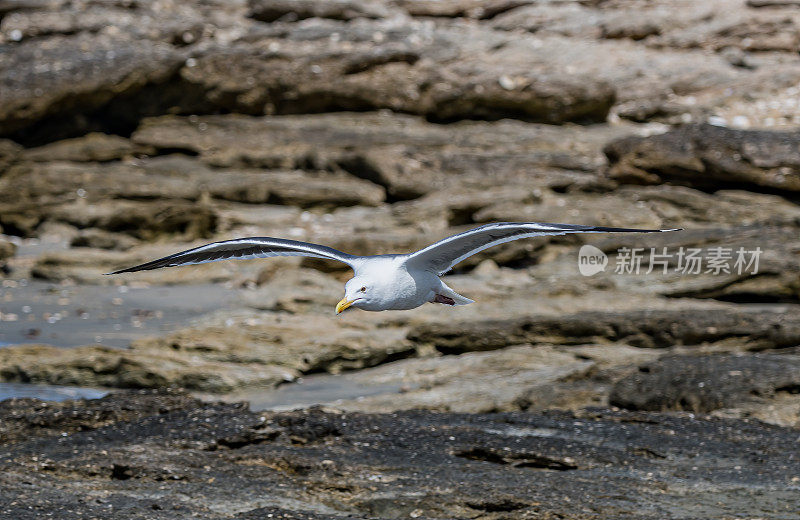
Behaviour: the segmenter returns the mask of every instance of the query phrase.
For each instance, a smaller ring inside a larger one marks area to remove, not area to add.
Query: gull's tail
[[[441,282],[441,286],[437,293],[450,298],[455,302],[455,305],[467,305],[473,303],[475,301],[459,294],[450,288],[443,282]]]

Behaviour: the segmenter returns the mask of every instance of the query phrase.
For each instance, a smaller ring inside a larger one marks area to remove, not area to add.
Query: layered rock
[[[316,319],[311,323],[303,316],[250,320],[225,326],[201,329],[188,329],[163,338],[143,339],[133,343],[130,349],[118,349],[99,346],[86,346],[67,349],[38,345],[23,345],[0,349],[0,377],[3,381],[127,388],[150,388],[179,387],[203,392],[222,393],[250,386],[272,387],[296,379],[302,373],[360,368],[415,354],[413,345],[404,341],[402,328],[377,336],[365,331],[335,324],[333,320]]]
[[[280,413],[252,413],[242,404],[201,403],[181,395],[125,392],[97,400],[50,404],[28,399],[9,401],[0,406],[0,461],[4,482],[0,492],[0,512],[23,520],[43,514],[64,516],[75,510],[103,517],[111,509],[117,518],[241,518],[322,519],[348,515],[354,518],[405,516],[427,518],[575,515],[576,508],[584,518],[650,517],[663,514],[691,517],[701,508],[732,515],[790,517],[796,509],[792,478],[800,469],[793,453],[798,432],[753,421],[595,409],[579,413],[446,414],[417,411],[381,415],[304,410]],[[655,482],[663,490],[650,494]]]
[[[800,190],[800,132],[741,131],[707,125],[682,127],[660,135],[642,138],[636,137],[624,139],[610,143],[605,150],[610,162],[609,176],[624,182],[647,184],[670,182],[687,185],[705,190],[714,190],[731,187],[792,193]]]
[[[639,367],[637,372],[617,382],[610,396],[611,404],[629,409],[648,410],[684,410],[700,413],[705,413],[724,408],[735,408],[750,400],[767,400],[779,392],[797,393],[800,386],[800,357],[788,354],[760,354],[747,356],[726,354],[722,355],[665,357],[656,362]]]
[[[432,345],[440,351],[451,352],[463,352],[493,350],[520,343],[539,342],[562,344],[575,344],[606,341],[619,342],[638,347],[661,348],[679,345],[696,345],[733,340],[742,347],[756,350],[790,347],[798,344],[800,329],[797,322],[790,316],[769,311],[755,312],[733,312],[721,309],[717,311],[707,310],[703,312],[674,310],[629,312],[589,312],[567,316],[533,316],[521,319],[465,323],[439,323],[422,325],[410,331],[409,336],[411,340]]]
[[[17,45],[5,44],[6,52],[0,53],[0,80],[4,86],[0,93],[0,135],[18,134],[25,136],[25,130],[34,139],[47,139],[49,130],[38,126],[32,129],[33,125],[46,118],[73,117],[70,123],[79,127],[80,121],[73,119],[77,113],[99,109],[113,100],[132,96],[149,84],[162,83],[172,76],[184,60],[171,46],[123,36],[79,34],[73,37],[56,36],[23,42]],[[110,126],[123,125],[125,121],[115,121]]]

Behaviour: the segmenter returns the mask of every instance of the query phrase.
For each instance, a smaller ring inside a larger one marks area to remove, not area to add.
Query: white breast
[[[434,273],[427,271],[407,271],[403,256],[391,257],[373,257],[376,261],[366,263],[358,269],[358,276],[367,276],[374,283],[370,289],[377,296],[377,300],[368,307],[362,307],[368,310],[404,310],[416,308],[431,300],[434,292],[440,285],[439,277]]]

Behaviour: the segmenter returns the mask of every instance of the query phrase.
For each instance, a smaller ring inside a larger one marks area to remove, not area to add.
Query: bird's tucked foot
[[[449,305],[454,306],[456,301],[452,298],[438,294],[436,294],[432,302],[433,303],[437,303]]]

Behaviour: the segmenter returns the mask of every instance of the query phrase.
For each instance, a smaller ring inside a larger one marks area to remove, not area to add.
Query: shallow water
[[[305,408],[316,405],[330,405],[335,406],[337,402],[382,394],[398,393],[403,385],[399,384],[366,384],[360,381],[355,381],[350,377],[353,373],[345,373],[336,375],[328,374],[317,374],[305,377],[295,382],[283,385],[273,389],[258,389],[246,390],[229,394],[222,397],[225,401],[248,401],[252,411],[271,410],[278,411]],[[200,395],[203,399],[216,400],[220,396]]]
[[[92,285],[52,282],[22,277],[19,273],[26,273],[27,269],[23,267],[43,253],[66,249],[66,244],[55,240],[21,241],[14,260],[20,267],[13,270],[10,277],[0,280],[0,348],[21,344],[45,344],[67,348],[93,344],[122,348],[128,347],[132,340],[144,337],[164,334],[191,325],[194,319],[219,309],[229,307],[239,296],[238,290],[219,284],[203,284],[170,286]],[[101,397],[107,393],[90,389],[16,383],[2,383],[0,387],[0,400],[15,397],[33,397],[48,400]]]
[[[168,287],[84,286],[66,285],[34,280],[6,280],[0,290],[0,346],[25,343],[40,343],[63,347],[70,347],[98,343],[114,347],[127,347],[131,341],[141,337],[165,333],[189,324],[191,319],[226,306],[236,295],[236,291],[219,285],[207,284]]]
[[[0,401],[14,397],[35,398],[51,401],[62,401],[70,399],[96,399],[104,396],[109,392],[102,390],[87,388],[65,386],[41,385],[22,383],[0,383]]]

